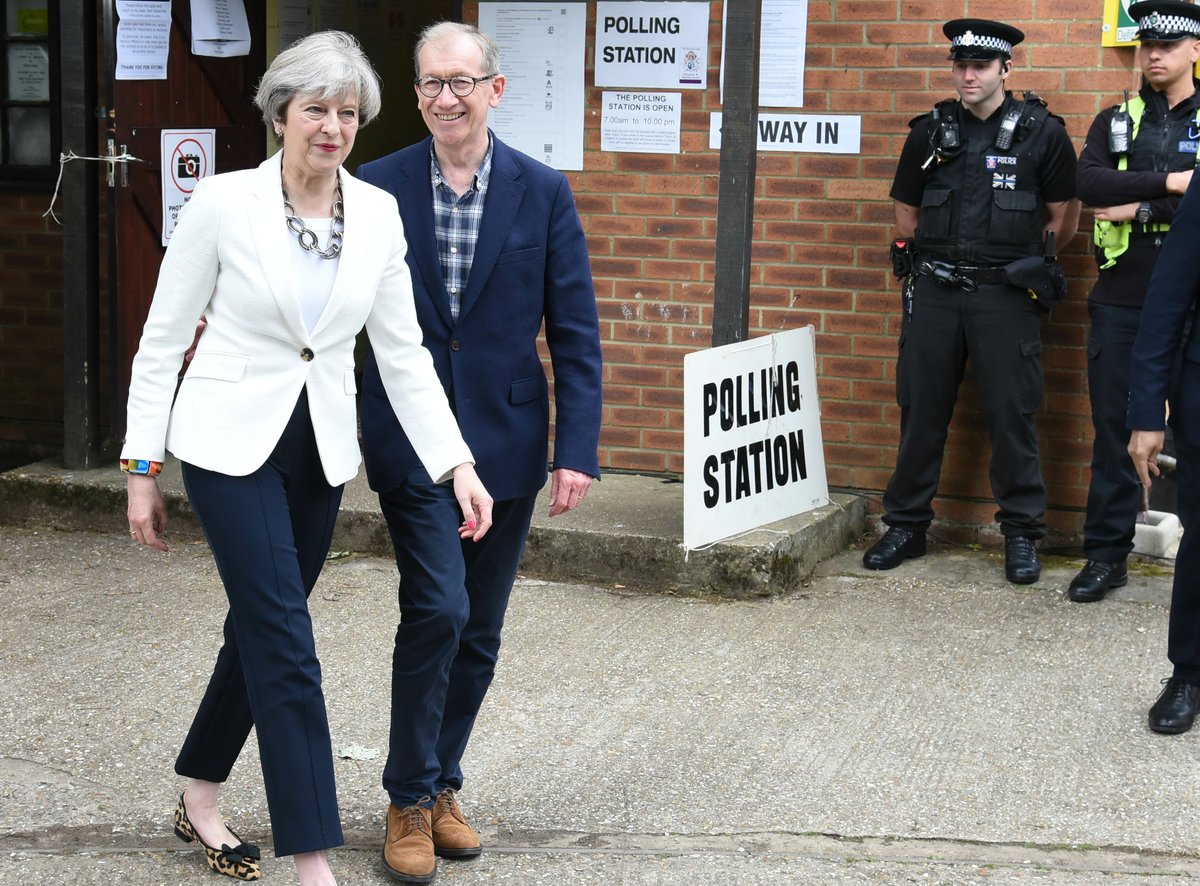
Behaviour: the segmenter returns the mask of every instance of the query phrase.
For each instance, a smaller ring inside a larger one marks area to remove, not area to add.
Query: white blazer
[[[431,477],[442,482],[456,465],[474,460],[461,436],[421,336],[415,311],[402,226],[393,196],[340,170],[345,216],[344,241],[331,297],[310,334],[306,328],[292,280],[290,232],[284,221],[280,151],[256,168],[203,178],[182,211],[161,267],[156,289],[132,370],[123,458],[163,461],[165,450],[197,467],[241,477],[266,463],[291,416],[302,388],[306,388],[317,446],[327,482],[338,486],[354,477],[361,461],[355,410],[354,348],[356,334],[366,326],[392,407]],[[201,314],[208,324],[176,396],[177,375]]]

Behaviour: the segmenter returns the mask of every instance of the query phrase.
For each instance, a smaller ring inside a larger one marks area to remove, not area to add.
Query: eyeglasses
[[[479,83],[487,81],[493,78],[495,74],[479,77],[461,76],[445,79],[429,76],[431,77],[418,78],[413,81],[423,96],[430,98],[437,98],[448,84],[453,95],[460,97],[465,97],[471,94]]]

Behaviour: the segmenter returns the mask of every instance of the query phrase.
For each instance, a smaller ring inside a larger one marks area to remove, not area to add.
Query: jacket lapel
[[[520,171],[507,147],[493,136],[493,151],[492,168],[471,269],[462,297],[459,317],[465,316],[479,297],[485,283],[489,279],[509,233],[514,227],[525,188],[519,181]]]
[[[441,270],[433,218],[433,196],[430,175],[429,147],[432,140],[428,137],[422,144],[425,149],[411,152],[411,159],[400,167],[391,187],[398,204],[408,248],[409,264],[422,285],[414,286],[416,297],[423,291],[448,327],[453,327],[454,320],[450,313],[449,296]]]
[[[282,150],[260,164],[253,191],[249,197],[247,215],[259,262],[271,293],[283,317],[298,340],[307,342],[309,338],[294,288],[288,239],[290,233],[283,219],[281,180],[281,166]]]

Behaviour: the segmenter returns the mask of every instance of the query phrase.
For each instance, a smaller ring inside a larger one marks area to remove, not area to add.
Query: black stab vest
[[[1007,151],[997,148],[994,143],[1001,119],[1019,102],[1009,93],[999,113],[984,126],[962,126],[963,109],[958,100],[940,103],[941,113],[958,115],[961,149],[943,162],[931,164],[925,183],[916,232],[917,249],[923,254],[949,261],[995,266],[1041,253],[1046,211],[1039,183],[1039,171],[1049,143],[1044,105],[1030,103],[1026,110],[1037,121],[1019,142],[1015,139]],[[939,126],[936,119],[921,117],[929,127]]]

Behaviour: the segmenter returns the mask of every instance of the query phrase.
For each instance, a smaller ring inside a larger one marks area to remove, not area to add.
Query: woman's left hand
[[[473,465],[464,462],[453,470],[453,485],[455,496],[463,513],[463,522],[459,529],[460,538],[477,541],[485,535],[492,523],[492,509],[493,501],[475,472]]]

